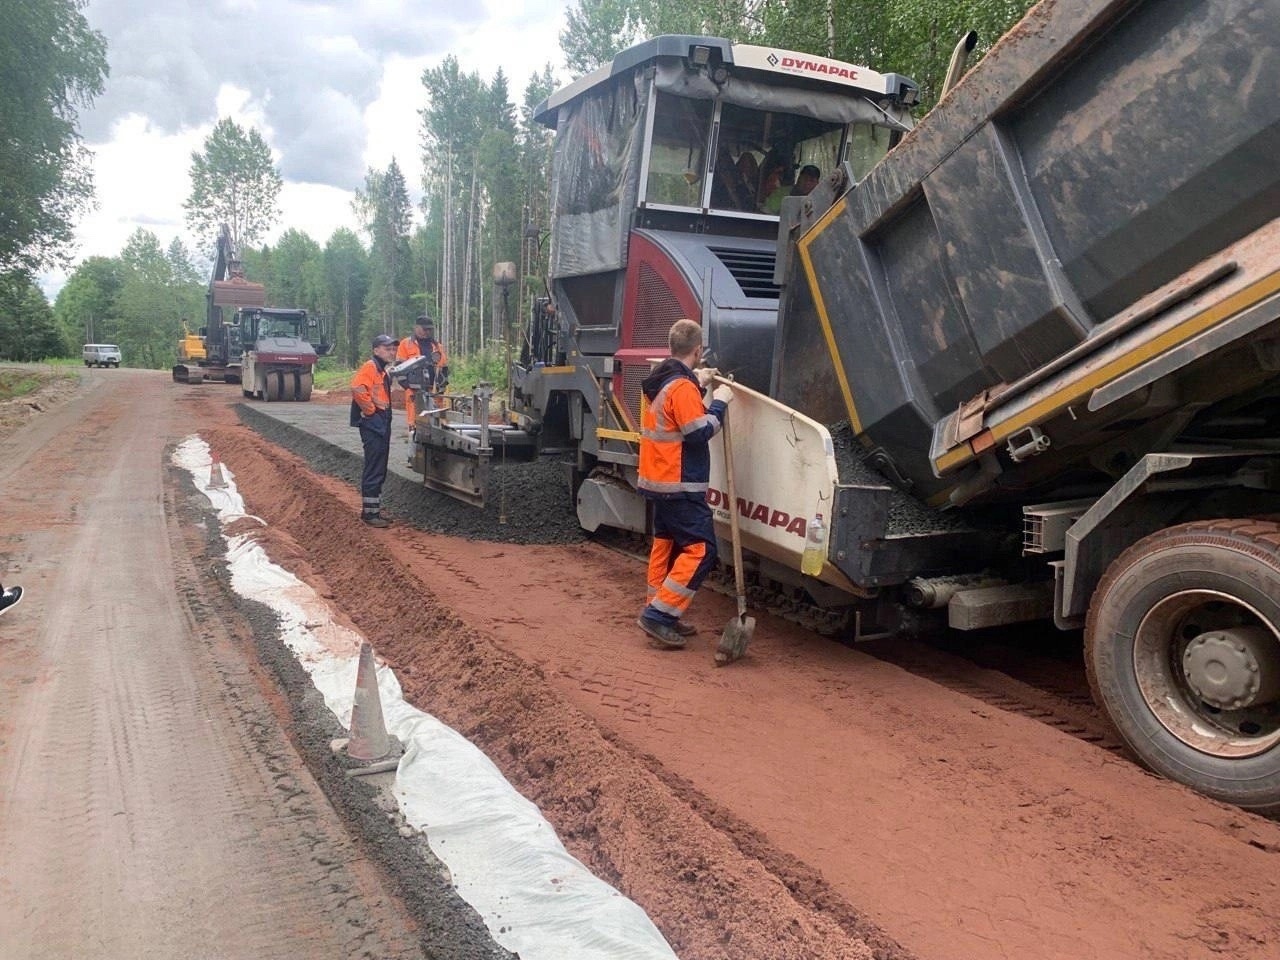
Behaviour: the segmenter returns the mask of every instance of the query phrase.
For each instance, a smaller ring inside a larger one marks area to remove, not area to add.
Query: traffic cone
[[[219,489],[227,487],[227,483],[222,464],[218,455],[211,451],[212,460],[210,478],[208,485],[209,489]]]
[[[350,723],[350,737],[346,746],[346,754],[355,760],[374,761],[385,757],[392,749],[391,740],[386,730],[377,682],[372,645],[363,641],[360,651],[353,705]]]

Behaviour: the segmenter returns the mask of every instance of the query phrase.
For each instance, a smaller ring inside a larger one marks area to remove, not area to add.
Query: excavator
[[[183,336],[178,342],[177,352],[178,364],[187,365],[201,361],[207,358],[204,338],[197,333],[191,331],[187,319],[183,318],[181,322]]]
[[[239,324],[233,312],[245,308],[265,308],[265,286],[248,281],[228,226],[224,223],[220,228],[212,274],[206,297],[206,324],[198,332],[203,339],[204,357],[181,357],[172,370],[174,382],[199,384],[207,379],[230,383],[240,383],[243,352]],[[224,318],[224,308],[230,308],[232,315]]]
[[[305,310],[267,307],[265,286],[248,280],[227,224],[220,229],[207,297],[207,321],[195,337],[184,327],[185,338],[180,343],[178,361],[172,369],[174,382],[197,384],[207,379],[228,383],[242,383],[245,396],[267,400],[310,400],[317,358],[331,352],[333,342],[322,319],[308,316]]]

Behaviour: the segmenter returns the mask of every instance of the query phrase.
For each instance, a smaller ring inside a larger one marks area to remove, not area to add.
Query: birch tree
[[[229,117],[219,120],[204,143],[202,151],[192,151],[190,173],[192,189],[184,205],[188,225],[212,255],[221,224],[228,224],[233,242],[242,249],[257,242],[279,218],[278,198],[283,182],[274,164],[268,144],[255,128],[242,128]]]

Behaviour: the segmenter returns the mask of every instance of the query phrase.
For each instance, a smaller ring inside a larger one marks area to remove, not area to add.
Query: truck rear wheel
[[[1152,770],[1220,800],[1265,813],[1280,813],[1280,524],[1247,519],[1200,522],[1169,528],[1137,542],[1112,563],[1095,592],[1086,623],[1085,660],[1093,696],[1108,713],[1131,750]]]
[[[305,402],[310,400],[313,388],[313,376],[311,372],[306,372],[299,375],[299,387],[297,400]]]
[[[263,390],[263,400],[271,402],[281,400],[283,386],[282,381],[284,375],[276,371],[269,371],[265,376]]]

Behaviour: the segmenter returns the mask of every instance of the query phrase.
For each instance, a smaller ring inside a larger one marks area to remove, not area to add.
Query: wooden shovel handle
[[[726,408],[722,428],[726,474],[729,502],[730,526],[735,582],[739,617],[745,615],[746,609],[744,576],[742,564],[742,553],[737,505],[736,489],[729,416]]]

